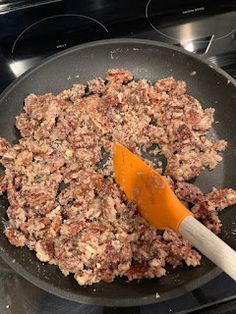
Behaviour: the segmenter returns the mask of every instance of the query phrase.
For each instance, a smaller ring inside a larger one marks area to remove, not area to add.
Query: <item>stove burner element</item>
[[[180,43],[183,47],[185,42],[187,43],[193,40],[197,42],[205,42],[204,38],[214,36],[210,43],[217,41],[227,37],[236,32],[236,12],[219,13],[212,16],[207,16],[207,8],[203,7],[185,10],[178,9],[166,10],[160,9],[158,1],[148,0],[145,10],[145,15],[149,22],[151,27],[157,32],[168,39],[171,43]],[[191,21],[189,21],[189,15],[191,15]],[[209,43],[207,40],[206,43]]]
[[[11,0],[10,2],[7,0],[0,0],[0,14],[5,14],[12,11],[28,8],[30,7],[30,8],[38,6],[43,5],[50,3],[62,1],[63,0],[20,0],[22,1],[16,0]]]
[[[16,39],[11,50],[13,60],[26,59],[39,56],[41,57],[45,57],[66,48],[85,42],[85,38],[88,38],[92,41],[101,38],[107,37],[108,30],[105,25],[93,18],[88,16],[77,14],[63,14],[46,17],[30,25],[21,32]]]

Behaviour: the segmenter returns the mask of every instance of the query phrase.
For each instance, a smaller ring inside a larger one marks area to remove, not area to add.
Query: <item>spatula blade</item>
[[[136,202],[139,211],[144,217],[148,221],[159,229],[170,228],[177,231],[180,223],[186,216],[192,216],[191,212],[181,203],[171,189],[164,177],[162,176],[148,165],[122,145],[117,143],[115,146],[115,152],[113,157],[114,165],[114,173],[116,182],[124,192],[129,200]]]

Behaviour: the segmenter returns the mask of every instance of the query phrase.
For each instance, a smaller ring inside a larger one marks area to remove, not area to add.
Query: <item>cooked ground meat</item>
[[[77,84],[55,96],[51,94],[39,95],[30,94],[25,101],[24,112],[16,118],[16,125],[22,136],[17,144],[12,145],[0,137],[0,151],[1,163],[5,168],[5,173],[0,178],[0,195],[6,191],[10,205],[7,211],[9,222],[4,232],[12,245],[19,246],[26,246],[35,251],[38,258],[42,261],[57,265],[65,276],[72,272],[79,285],[86,285],[101,281],[110,282],[117,276],[126,276],[129,280],[136,279],[160,277],[166,274],[165,268],[168,263],[175,267],[184,263],[188,266],[196,266],[200,264],[201,256],[182,236],[171,230],[160,231],[151,226],[140,216],[134,203],[128,201],[113,179],[112,155],[114,142],[118,141],[148,162],[147,153],[151,153],[154,158],[162,154],[168,162],[165,170],[160,162],[151,164],[164,175],[177,195],[186,205],[190,203],[195,217],[216,233],[220,232],[221,224],[216,211],[236,203],[236,193],[233,189],[214,190],[205,196],[198,187],[185,181],[196,178],[205,167],[213,169],[222,158],[218,153],[226,149],[226,142],[222,140],[215,142],[208,140],[206,135],[214,120],[212,108],[203,109],[199,101],[186,93],[187,88],[186,83],[170,77],[159,80],[153,84],[143,79],[135,81],[131,72],[121,69],[108,70],[104,81],[101,77],[89,81],[87,89],[85,85]]]

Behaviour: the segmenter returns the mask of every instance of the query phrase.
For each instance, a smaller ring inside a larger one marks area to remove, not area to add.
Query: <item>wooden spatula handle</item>
[[[182,222],[179,227],[179,231],[183,236],[186,239],[196,248],[213,262],[226,273],[232,278],[236,281],[236,251],[235,251],[218,237],[197,220],[190,216],[185,218]]]

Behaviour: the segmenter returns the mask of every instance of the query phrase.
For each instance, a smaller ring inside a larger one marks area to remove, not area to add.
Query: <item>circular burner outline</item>
[[[145,17],[147,18],[150,25],[154,30],[163,36],[169,39],[176,41],[176,40],[179,41],[179,39],[168,35],[162,32],[157,28],[154,26],[150,20],[149,15],[149,7],[152,0],[148,0],[148,1],[145,7]],[[213,37],[211,41],[211,42],[220,40],[221,39],[225,38],[232,34],[236,31],[236,26],[233,30],[226,34],[222,36],[215,38]],[[210,41],[206,40],[194,40],[195,42],[200,43],[206,43]],[[213,33],[212,36],[214,35]]]
[[[26,32],[31,28],[36,25],[47,20],[48,20],[59,17],[77,17],[84,18],[99,24],[107,33],[109,33],[108,28],[107,30],[106,26],[96,19],[85,15],[77,14],[58,14],[60,15],[55,15],[44,18],[37,21],[25,28],[17,37],[12,46],[11,51],[12,56],[13,56],[16,45],[19,40],[23,35]]]

